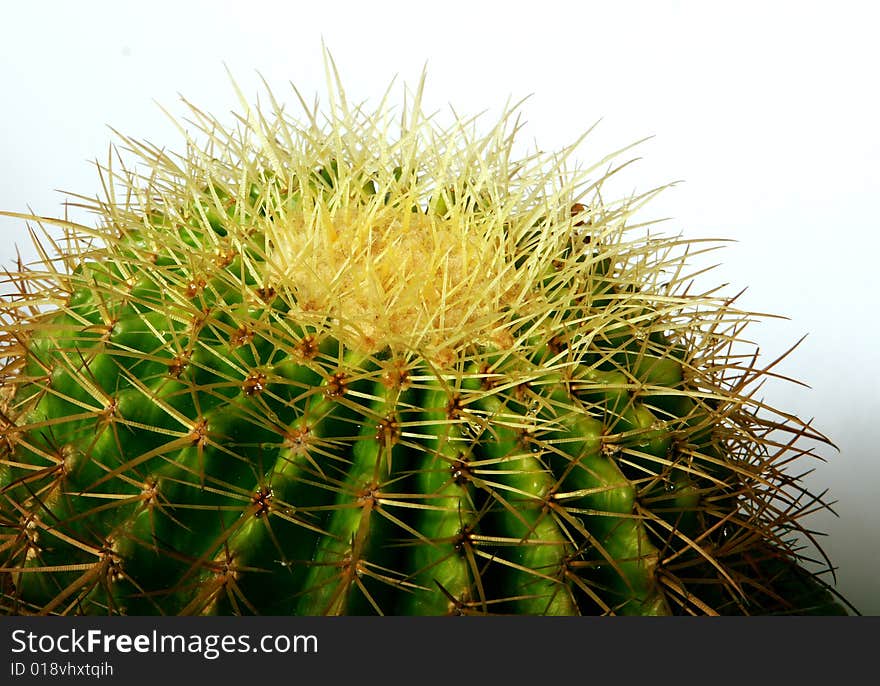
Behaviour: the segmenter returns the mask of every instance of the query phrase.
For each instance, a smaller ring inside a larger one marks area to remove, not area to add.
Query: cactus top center
[[[514,297],[512,285],[518,281],[513,270],[513,258],[491,217],[479,222],[460,216],[442,217],[429,213],[411,212],[370,202],[329,212],[323,209],[296,217],[274,232],[272,268],[276,271],[276,278],[292,289],[302,310],[328,315],[337,334],[351,347],[369,351],[386,347],[440,350],[463,331],[476,340],[493,340],[503,335],[502,312]]]

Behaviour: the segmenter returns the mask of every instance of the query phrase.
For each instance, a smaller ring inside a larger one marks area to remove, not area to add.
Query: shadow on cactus
[[[347,102],[331,64],[329,110],[305,108],[302,122],[289,118],[273,98],[271,108],[245,107],[233,129],[192,107],[193,133],[182,156],[127,137],[101,172],[106,196],[80,202],[99,218],[96,229],[66,221],[6,213],[64,231],[34,241],[41,260],[7,271],[2,304],[2,445],[0,455],[0,608],[14,614],[847,614],[846,604],[810,565],[800,545],[814,540],[802,517],[828,505],[805,490],[790,469],[808,457],[805,443],[828,441],[806,424],[752,397],[769,370],[756,367],[757,352],[743,354],[742,329],[753,317],[713,291],[697,293],[686,260],[718,245],[662,235],[632,221],[634,212],[661,189],[610,203],[601,190],[609,177],[627,166],[616,154],[587,169],[571,163],[575,147],[515,157],[516,107],[486,132],[476,118],[441,127],[421,111],[421,83],[398,119],[384,103],[373,113]]]

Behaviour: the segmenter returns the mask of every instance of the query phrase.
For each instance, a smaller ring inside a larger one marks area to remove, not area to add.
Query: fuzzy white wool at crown
[[[294,182],[303,195],[289,214],[282,211],[267,222],[269,281],[294,293],[298,319],[333,317],[336,336],[352,347],[374,352],[386,347],[437,352],[478,342],[509,345],[511,318],[536,317],[562,309],[543,283],[547,265],[572,242],[576,225],[570,209],[579,195],[597,186],[585,183],[585,174],[566,174],[561,166],[544,169],[549,156],[537,154],[510,164],[514,138],[510,123],[515,111],[508,112],[486,135],[475,136],[461,120],[442,130],[421,111],[419,88],[397,137],[385,138],[387,112],[366,113],[348,109],[339,83],[338,103],[332,110],[331,125],[322,129],[312,121],[303,157],[296,165],[306,173]],[[279,116],[260,136],[270,160],[290,160],[291,151],[269,141],[292,140],[291,124]],[[329,195],[324,185],[315,191],[308,177],[328,160]],[[388,167],[387,160],[416,161],[411,168]],[[567,271],[586,270],[586,263],[570,263]],[[618,226],[613,223],[594,229],[598,235]]]
[[[765,398],[815,422],[841,448],[808,477],[819,491],[829,486],[840,518],[822,517],[815,527],[830,534],[823,544],[838,565],[839,588],[865,613],[880,614],[880,569],[864,552],[880,548],[880,503],[873,491],[880,469],[869,426],[880,411],[878,321],[871,316],[880,233],[877,218],[880,107],[874,83],[880,48],[874,35],[880,7],[864,2],[741,2],[731,5],[696,2],[606,2],[478,3],[449,0],[441,6],[400,1],[287,4],[266,1],[189,3],[155,0],[149,8],[121,3],[17,3],[5,8],[6,34],[0,48],[6,107],[0,108],[0,124],[7,133],[0,142],[0,209],[58,216],[64,198],[53,189],[72,190],[91,198],[101,190],[88,160],[107,156],[108,124],[156,142],[177,143],[176,131],[152,100],[175,112],[178,91],[211,112],[224,113],[236,105],[222,62],[228,64],[247,95],[259,90],[258,69],[281,98],[290,79],[306,94],[322,91],[321,39],[332,49],[355,99],[380,99],[392,73],[412,82],[429,61],[429,112],[452,102],[468,113],[530,94],[529,130],[548,150],[564,145],[601,117],[602,123],[587,139],[586,159],[650,134],[657,136],[638,151],[644,158],[620,180],[629,191],[684,178],[685,183],[652,201],[647,218],[673,216],[671,228],[691,236],[732,237],[739,242],[712,258],[724,264],[705,277],[736,292],[748,285],[741,306],[788,316],[790,321],[764,321],[752,331],[769,361],[808,331],[808,339],[775,370],[812,385],[812,389],[768,381]],[[22,222],[3,219],[2,264],[37,258]],[[89,221],[77,207],[69,207],[71,217]]]
[[[318,226],[281,225],[289,230],[272,232],[277,251],[268,257],[276,272],[269,277],[276,283],[289,283],[304,311],[330,313],[341,330],[338,336],[350,346],[372,351],[387,347],[421,348],[423,341],[437,347],[456,332],[477,326],[473,338],[492,338],[492,326],[501,316],[507,265],[495,247],[461,231],[459,225],[411,213],[388,218],[370,216],[369,208],[329,216]]]

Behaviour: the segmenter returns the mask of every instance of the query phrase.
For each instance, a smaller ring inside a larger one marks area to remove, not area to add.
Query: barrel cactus
[[[2,305],[2,443],[0,455],[0,608],[14,614],[816,614],[846,613],[844,602],[805,562],[803,516],[826,504],[800,484],[797,468],[809,453],[803,442],[828,441],[805,423],[753,397],[768,372],[743,350],[742,328],[753,318],[729,298],[696,290],[688,260],[713,244],[666,235],[634,219],[636,211],[660,189],[614,201],[604,196],[608,178],[627,165],[614,155],[587,169],[573,162],[574,150],[516,155],[517,107],[485,130],[480,119],[457,119],[444,128],[422,112],[420,84],[399,116],[383,103],[374,111],[349,104],[335,76],[328,111],[306,108],[302,121],[289,117],[274,99],[270,108],[246,105],[233,128],[193,107],[185,153],[178,154],[123,136],[119,153],[100,169],[106,195],[80,201],[99,218],[95,228],[64,220],[16,216],[63,230],[35,241],[42,260],[7,270]]]

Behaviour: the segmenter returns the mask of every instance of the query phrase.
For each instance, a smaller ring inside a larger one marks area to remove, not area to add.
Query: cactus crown
[[[810,426],[752,397],[768,372],[740,350],[743,328],[754,317],[714,291],[695,293],[688,259],[717,244],[636,231],[633,214],[661,188],[610,203],[602,194],[603,182],[626,166],[617,153],[586,169],[569,165],[577,143],[554,154],[515,155],[516,106],[482,135],[476,118],[441,127],[421,110],[422,80],[396,126],[385,100],[375,112],[349,104],[330,63],[330,105],[325,119],[304,103],[305,121],[294,121],[278,106],[244,109],[233,129],[191,105],[196,132],[179,158],[146,142],[120,136],[136,167],[113,159],[100,168],[107,197],[78,200],[101,219],[97,229],[63,220],[25,217],[62,227],[62,239],[46,234],[39,264],[8,273],[2,308],[3,449],[0,509],[6,572],[20,590],[28,567],[74,577],[61,581],[30,609],[72,612],[89,602],[114,610],[121,579],[149,603],[198,587],[172,611],[216,612],[226,596],[232,609],[258,611],[259,579],[245,592],[241,575],[263,564],[280,574],[299,563],[279,531],[288,526],[292,537],[322,534],[332,543],[310,543],[337,577],[306,570],[290,600],[301,611],[343,611],[354,588],[374,611],[387,611],[360,576],[413,593],[435,587],[424,569],[401,571],[368,560],[369,520],[395,527],[392,548],[442,549],[464,560],[441,588],[453,605],[490,612],[495,602],[486,587],[496,566],[564,591],[569,606],[533,592],[546,608],[668,611],[670,604],[701,613],[745,602],[746,568],[764,555],[797,558],[795,534],[812,537],[799,521],[819,503],[784,469],[804,439],[828,442]],[[159,593],[131,571],[145,549],[185,570]],[[173,541],[200,511],[218,528],[200,553]],[[603,566],[613,568],[632,598],[614,605],[591,574]],[[711,582],[723,590],[705,600],[687,587],[687,577],[701,564],[695,587]],[[478,531],[507,512],[517,523],[503,536]],[[432,535],[421,516],[448,516],[446,535]],[[638,552],[613,552],[613,531],[623,531]],[[257,531],[269,553],[264,561],[248,563]],[[76,564],[48,559],[65,545],[75,548]],[[539,568],[533,557],[558,548]],[[444,568],[445,560],[423,563],[426,570]],[[584,528],[592,517],[601,536]]]
[[[122,226],[137,225],[155,209],[172,216],[194,204],[222,219],[223,233],[234,242],[247,214],[247,233],[265,235],[265,246],[259,255],[260,277],[290,304],[290,318],[326,330],[349,347],[373,354],[381,349],[447,357],[472,344],[513,345],[514,330],[530,326],[551,339],[582,290],[588,288],[593,265],[608,254],[582,255],[585,239],[629,255],[631,271],[618,277],[640,287],[660,266],[646,263],[658,251],[648,243],[640,250],[619,241],[629,214],[653,192],[611,205],[598,201],[601,184],[618,169],[590,178],[598,166],[574,171],[563,166],[577,145],[550,155],[538,152],[516,159],[517,107],[509,108],[487,133],[480,133],[476,118],[441,127],[420,108],[424,77],[396,127],[385,99],[374,113],[348,104],[338,77],[331,85],[328,112],[308,111],[305,123],[289,119],[278,105],[272,112],[256,111],[244,102],[243,126],[233,130],[193,108],[206,144],[190,140],[189,156],[181,162],[129,140],[130,147],[145,155],[151,182],[144,189],[127,177],[122,187],[136,193],[132,206],[110,208]],[[254,202],[272,210],[255,214],[247,210]],[[200,247],[223,249],[223,237],[216,237],[217,245]],[[547,264],[554,264],[555,275],[548,279]],[[206,186],[214,190],[207,198],[200,191]]]

